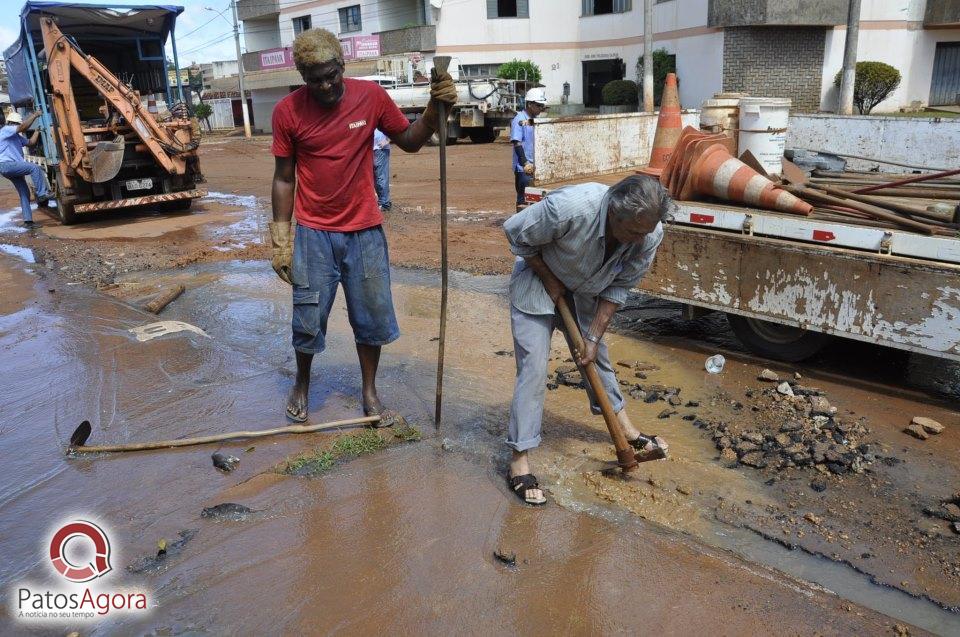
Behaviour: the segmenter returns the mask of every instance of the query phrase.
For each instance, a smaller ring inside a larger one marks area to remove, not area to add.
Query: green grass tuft
[[[328,470],[342,460],[380,451],[390,446],[392,441],[409,442],[421,440],[421,432],[415,427],[408,425],[381,430],[373,429],[365,429],[356,433],[343,435],[335,439],[328,446],[311,450],[286,460],[275,468],[278,473],[300,476],[315,476]],[[393,437],[386,438],[379,432],[388,431]]]

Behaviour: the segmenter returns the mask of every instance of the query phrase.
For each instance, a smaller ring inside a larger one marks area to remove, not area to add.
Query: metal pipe
[[[913,177],[897,180],[882,184],[868,186],[853,192],[860,194],[866,194],[873,191],[896,187],[919,182],[922,182],[943,177],[949,177],[955,175],[960,174],[960,169],[953,170],[925,175],[920,175]]]
[[[932,171],[944,171],[951,170],[951,168],[931,167],[915,165],[876,158],[836,152],[832,151],[808,149],[794,149],[821,154],[873,162],[914,169]]]
[[[802,198],[811,198],[829,204],[849,207],[868,214],[874,218],[892,222],[905,227],[930,235],[935,233],[935,228],[927,224],[906,218],[896,213],[871,204],[861,203],[848,198],[831,195],[824,191],[824,187],[807,187],[784,185],[784,189]]]
[[[842,115],[853,115],[854,92],[856,75],[857,51],[861,5],[861,0],[849,0],[847,24],[841,83],[839,95],[838,112]]]
[[[175,73],[176,79],[176,84],[180,101],[185,103],[183,92],[182,79],[181,81],[175,34],[175,21],[172,20],[170,33],[171,37],[171,43],[174,60]],[[168,110],[173,106],[168,103]]]

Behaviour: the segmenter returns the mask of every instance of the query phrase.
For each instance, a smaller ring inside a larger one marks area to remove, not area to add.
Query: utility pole
[[[838,109],[839,115],[853,115],[854,85],[855,87],[859,25],[861,9],[861,0],[849,0],[846,36]]]
[[[644,52],[643,75],[643,110],[650,113],[654,112],[653,33],[653,0],[644,0]]]
[[[236,0],[232,0],[231,2],[236,51],[236,57],[238,65],[238,71],[239,89],[242,109],[245,138],[249,138],[252,136],[251,131],[250,120],[245,92],[244,81],[244,71],[241,50],[239,32],[237,6]]]

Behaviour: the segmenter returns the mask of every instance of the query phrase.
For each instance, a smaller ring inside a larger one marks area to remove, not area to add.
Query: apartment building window
[[[582,15],[586,16],[599,15],[628,12],[632,10],[632,0],[582,0]]]
[[[529,0],[487,0],[487,12],[488,18],[529,18]]]
[[[496,77],[498,71],[502,63],[496,63],[494,64],[471,64],[461,65],[461,76],[470,78],[483,77]]]
[[[343,33],[360,31],[362,29],[361,22],[361,15],[360,4],[339,9],[340,31]]]
[[[295,36],[311,28],[311,16],[307,15],[305,16],[297,17],[292,20],[293,24],[293,28]]]

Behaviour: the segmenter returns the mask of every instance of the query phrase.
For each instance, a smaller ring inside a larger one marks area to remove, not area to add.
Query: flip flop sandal
[[[296,416],[293,414],[288,406],[285,410],[285,414],[287,418],[293,422],[300,423],[305,423],[308,419],[308,414],[305,414],[301,417]]]
[[[384,409],[378,410],[374,409],[364,408],[364,416],[373,416],[377,415],[381,416],[381,420],[368,424],[369,428],[384,428],[391,427],[395,425],[406,426],[407,422],[403,416],[396,412],[388,413],[393,410]]]
[[[644,462],[663,459],[667,458],[667,453],[665,441],[659,436],[655,434],[653,435],[641,434],[638,438],[627,442],[637,451],[634,457],[639,462]],[[647,445],[652,444],[655,446],[651,449],[647,449]]]
[[[546,503],[546,498],[544,497],[540,500],[529,499],[527,496],[528,491],[535,489],[541,489],[537,480],[533,474],[526,474],[507,478],[508,484],[512,491],[525,503],[535,506],[540,506]]]

